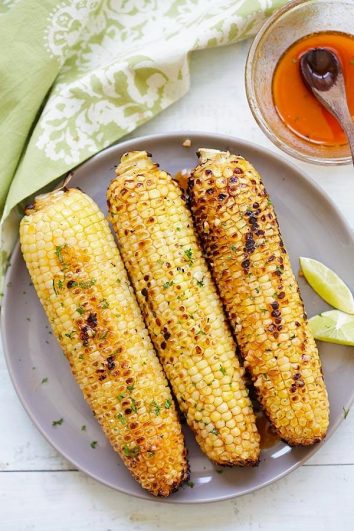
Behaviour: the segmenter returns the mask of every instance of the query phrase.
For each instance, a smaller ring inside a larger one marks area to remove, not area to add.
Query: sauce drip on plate
[[[256,422],[257,428],[261,438],[260,445],[262,449],[270,448],[279,442],[279,438],[274,432],[271,425],[267,419],[263,414],[256,415]]]
[[[296,134],[309,142],[331,146],[346,145],[347,141],[345,134],[338,122],[317,100],[305,84],[302,78],[300,70],[300,58],[307,51],[317,47],[326,48],[335,52],[340,59],[345,80],[348,103],[352,115],[354,118],[354,36],[338,32],[320,32],[305,37],[288,48],[280,59],[275,70],[272,87],[274,104],[279,115],[285,124]]]
[[[188,181],[189,177],[191,174],[191,170],[185,169],[184,169],[174,174],[174,178],[178,183],[181,189],[186,192],[188,187]]]

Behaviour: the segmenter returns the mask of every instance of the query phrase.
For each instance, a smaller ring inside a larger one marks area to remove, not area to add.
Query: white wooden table
[[[238,499],[201,506],[170,505],[132,498],[109,489],[77,471],[48,444],[32,424],[22,407],[11,384],[3,358],[0,356],[0,499],[0,529],[4,531],[17,531],[25,529],[85,531],[175,529],[212,531],[263,529],[273,531],[312,530],[354,531],[354,408],[334,435],[308,463],[284,479],[255,493]],[[134,136],[158,132],[191,129],[224,133],[251,140],[276,151],[275,147],[266,139],[254,121],[248,108],[244,90],[243,73],[249,42],[234,46],[196,53],[191,60],[192,84],[189,94],[159,116],[135,132]],[[306,171],[333,197],[350,223],[354,226],[354,173],[350,167],[326,168],[298,163]]]

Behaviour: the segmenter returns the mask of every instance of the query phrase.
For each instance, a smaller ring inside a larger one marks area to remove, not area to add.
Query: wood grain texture
[[[354,526],[354,513],[352,499],[354,488],[354,415],[352,411],[335,434],[306,465],[280,481],[260,491],[238,499],[204,506],[177,506],[134,499],[110,490],[78,472],[70,471],[73,467],[52,448],[35,428],[20,404],[9,378],[3,357],[0,356],[0,429],[3,434],[0,450],[0,498],[1,528],[7,531],[27,529],[46,530],[157,530],[216,530],[225,531],[237,529],[252,531],[258,529],[273,531],[312,530],[351,530]],[[247,105],[244,89],[243,73],[249,42],[229,47],[195,53],[192,58],[192,85],[189,94],[150,122],[137,130],[132,137],[153,133],[191,129],[229,134],[256,142],[285,157],[304,170],[329,193],[352,226],[354,226],[354,176],[352,167],[325,168],[298,162],[285,156],[267,140],[254,121]]]
[[[57,472],[3,473],[1,481],[1,528],[7,531],[17,531],[27,529],[58,531],[66,529],[78,531],[101,531],[159,530],[168,531],[181,530],[190,531],[221,530],[225,531],[262,529],[277,531],[297,531],[302,528],[318,531],[351,531],[353,527],[352,491],[350,487],[354,482],[354,464],[336,467],[300,468],[291,475],[264,489],[241,498],[207,505],[203,507],[171,505],[153,501],[141,500],[118,493],[77,472]],[[329,488],[337,494],[329,497]]]

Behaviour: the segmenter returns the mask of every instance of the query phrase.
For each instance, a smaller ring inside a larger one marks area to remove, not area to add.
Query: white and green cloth
[[[2,270],[6,268],[7,256],[17,235],[16,224],[21,202],[94,154],[113,143],[176,101],[188,91],[190,82],[188,54],[194,50],[233,43],[254,34],[267,15],[289,0],[0,0],[0,205],[3,221]]]

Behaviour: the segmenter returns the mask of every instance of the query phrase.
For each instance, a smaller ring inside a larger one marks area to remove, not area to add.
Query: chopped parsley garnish
[[[44,377],[41,382],[41,384],[47,383],[48,381],[48,377]]]
[[[60,419],[52,421],[52,426],[54,426],[54,427],[62,425],[64,420],[65,419],[61,418]]]
[[[105,339],[107,337],[108,333],[108,331],[106,331],[100,335],[99,338],[101,340]]]
[[[121,423],[124,426],[128,425],[127,424],[127,420],[123,414],[119,413],[117,416],[117,418]]]
[[[131,400],[131,408],[133,412],[137,413],[137,409],[136,402],[133,398],[129,399]]]
[[[191,248],[188,249],[184,251],[185,256],[188,260],[191,265],[193,262],[193,252]]]
[[[181,231],[181,228],[180,227],[176,227],[176,231]]]
[[[63,281],[62,280],[58,280],[58,288],[61,289],[63,288]]]
[[[125,398],[125,395],[126,394],[122,393],[118,395],[117,398],[120,402],[121,400],[122,402],[123,398]]]
[[[259,288],[255,288],[256,293],[259,294],[260,292]]]
[[[154,399],[151,403],[151,405],[156,416],[158,416],[160,413],[161,408],[160,407]]]
[[[173,285],[175,283],[172,281],[168,281],[164,283],[163,286],[164,289],[167,289]]]
[[[72,339],[74,334],[75,334],[75,331],[71,331],[70,333],[65,333],[64,335],[70,339]]]
[[[169,409],[171,407],[172,403],[170,399],[166,399],[164,403],[164,405],[165,409]]]
[[[188,487],[193,488],[194,486],[194,482],[192,481],[187,481],[187,483],[186,483]]]
[[[81,307],[76,308],[76,311],[81,315],[83,315],[85,311],[85,310],[84,308],[80,306]]]
[[[231,248],[232,251],[235,252],[237,251],[237,249],[236,245],[232,245]]]
[[[290,337],[291,340],[295,338],[297,336],[294,334],[291,336]]]
[[[219,434],[219,430],[218,432],[217,428],[213,428],[210,433],[215,434],[213,435],[218,435]]]
[[[344,406],[343,409],[344,419],[346,419],[348,415],[350,410],[349,407],[347,410]]]
[[[53,279],[52,282],[53,290],[56,296],[57,295],[58,295],[55,284],[55,279]]]
[[[226,369],[221,365],[220,366],[220,371],[225,377],[226,373]]]
[[[197,333],[197,335],[206,335],[206,331],[205,333],[201,328]]]
[[[269,198],[267,201],[267,205],[269,206],[272,205],[272,202]]]
[[[90,447],[94,449],[95,449],[97,445],[97,441],[93,441],[90,443]]]
[[[201,280],[197,280],[197,285],[200,287],[204,287],[204,276]]]
[[[100,304],[102,309],[105,309],[109,308],[109,304],[106,299],[102,299],[104,300],[101,300]]]
[[[140,447],[138,446],[137,446],[130,448],[126,445],[124,445],[123,448],[124,455],[128,457],[136,457],[139,455],[140,451]]]
[[[64,264],[64,260],[62,254],[62,252],[63,246],[56,246],[55,253],[59,261],[63,266]]]
[[[128,385],[127,388],[128,391],[133,391],[134,389],[134,385]]]
[[[86,425],[82,425],[81,427],[81,431],[86,431]]]
[[[94,279],[90,279],[92,280],[79,282],[79,287],[83,289],[87,289],[93,286],[96,282],[96,280]]]

